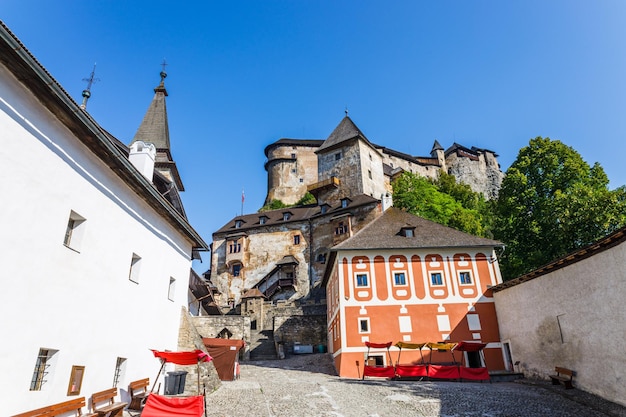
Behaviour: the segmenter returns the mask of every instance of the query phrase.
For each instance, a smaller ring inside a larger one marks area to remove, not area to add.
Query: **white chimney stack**
[[[156,147],[151,143],[145,143],[141,141],[135,141],[130,147],[129,161],[141,172],[141,174],[151,182],[153,181],[154,170],[156,154]]]
[[[392,195],[388,192],[381,196],[382,207],[382,211],[384,212],[389,208],[393,206],[393,200]]]

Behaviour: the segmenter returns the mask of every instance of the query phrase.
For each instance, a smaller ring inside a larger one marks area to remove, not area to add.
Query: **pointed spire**
[[[431,154],[436,151],[439,150],[444,150],[444,149],[440,143],[435,139],[433,146],[431,150]]]
[[[359,137],[369,143],[366,137],[354,123],[347,114],[347,108],[346,111],[346,115],[339,124],[325,141],[318,149],[318,151],[333,147],[340,143],[354,138]]]
[[[164,81],[167,75],[163,69],[160,73],[161,80],[159,84],[154,90],[155,94],[151,103],[131,143],[138,141],[154,144],[157,149],[170,149],[170,145],[168,121],[165,98],[168,94],[164,85]],[[162,64],[164,69],[166,64],[164,60]]]
[[[83,81],[88,82],[87,88],[82,92],[82,93],[83,100],[80,106],[84,111],[86,108],[88,99],[91,97],[91,88],[93,84],[100,80],[97,78],[95,78],[95,71],[96,65],[94,62],[94,66],[91,73],[89,78],[84,78]]]

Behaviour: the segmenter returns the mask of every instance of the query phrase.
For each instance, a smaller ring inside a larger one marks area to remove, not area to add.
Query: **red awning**
[[[163,360],[167,362],[173,363],[179,365],[194,365],[200,362],[208,362],[212,360],[212,357],[206,353],[200,350],[181,352],[164,352],[160,351],[152,350],[154,356]]]
[[[459,351],[476,352],[481,350],[485,348],[487,344],[486,343],[474,342],[464,342],[462,341],[457,344],[454,348],[455,351]]]
[[[392,344],[392,342],[382,343],[378,343],[370,342],[366,341],[365,344],[367,347],[372,348],[389,348]]]

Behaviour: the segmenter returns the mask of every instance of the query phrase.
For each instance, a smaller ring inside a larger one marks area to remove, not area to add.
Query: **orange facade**
[[[492,253],[467,249],[466,251],[450,252],[443,251],[418,253],[408,250],[393,252],[385,250],[338,253],[332,273],[327,283],[328,323],[328,345],[335,358],[335,363],[340,376],[357,378],[362,375],[363,364],[368,358],[364,342],[410,342],[415,343],[449,341],[480,341],[488,344],[484,352],[485,364],[489,370],[504,369],[494,302],[489,288],[501,282],[498,264]],[[402,350],[400,362],[404,364],[426,362],[439,363],[452,361],[451,353],[434,352],[432,358],[429,350],[416,351]],[[390,352],[381,349],[369,351],[370,359],[382,365],[397,364],[399,350],[393,346]],[[461,351],[454,359],[458,362],[464,359]]]

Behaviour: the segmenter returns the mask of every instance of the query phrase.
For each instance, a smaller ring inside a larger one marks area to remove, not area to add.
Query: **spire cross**
[[[166,58],[164,58],[161,64],[162,68],[162,70],[160,73],[161,78],[161,82],[162,84],[164,80],[167,76],[167,74],[165,71],[165,67],[168,65],[165,59]]]
[[[346,116],[347,118],[348,116],[348,110],[347,106],[346,106],[344,111]]]
[[[89,78],[83,78],[83,81],[88,82],[87,88],[82,92],[83,101],[80,107],[83,109],[86,109],[87,101],[90,98],[91,94],[90,90],[93,84],[100,80],[97,78],[95,78],[95,73],[96,63],[94,63],[94,66],[91,73]]]

